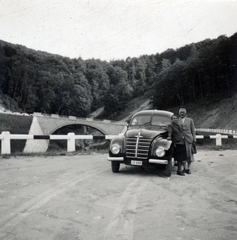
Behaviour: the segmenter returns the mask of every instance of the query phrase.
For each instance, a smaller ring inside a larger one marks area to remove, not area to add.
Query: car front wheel
[[[117,173],[118,172],[120,167],[120,163],[118,162],[113,161],[112,160],[111,165],[112,172]]]

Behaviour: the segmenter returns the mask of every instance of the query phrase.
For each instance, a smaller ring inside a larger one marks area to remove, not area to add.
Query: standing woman
[[[184,138],[185,146],[186,146],[187,162],[187,166],[185,166],[185,173],[190,174],[191,174],[191,172],[190,168],[191,164],[194,160],[194,157],[192,151],[193,145],[197,144],[196,143],[196,135],[195,128],[194,124],[193,119],[186,117],[187,113],[186,109],[185,108],[181,108],[179,111],[179,124],[181,125]]]
[[[182,168],[184,165],[184,160],[185,162],[187,158],[186,153],[186,149],[183,135],[181,126],[179,125],[178,118],[175,114],[171,118],[172,122],[170,131],[169,135],[171,139],[174,146],[175,155],[174,156],[175,161],[177,161],[178,167],[178,169],[177,174],[183,176],[185,175],[183,170]]]

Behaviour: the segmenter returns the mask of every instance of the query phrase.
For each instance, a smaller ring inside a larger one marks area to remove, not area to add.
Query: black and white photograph
[[[237,0],[0,0],[0,189],[0,240],[237,240],[237,26]]]

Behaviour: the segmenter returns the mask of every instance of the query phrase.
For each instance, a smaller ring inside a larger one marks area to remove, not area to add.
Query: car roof
[[[133,115],[133,117],[140,115],[154,115],[165,116],[170,118],[174,113],[170,112],[171,111],[159,110],[142,110],[138,112]]]

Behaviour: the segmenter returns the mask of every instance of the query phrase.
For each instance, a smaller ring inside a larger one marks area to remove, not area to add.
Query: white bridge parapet
[[[90,118],[84,118],[73,116],[60,116],[56,114],[49,115],[49,114],[34,113],[32,122],[29,133],[31,135],[45,135],[52,136],[55,131],[65,126],[74,125],[79,125],[93,128],[97,130],[104,135],[116,135],[120,133],[125,131],[127,124],[126,122],[117,122],[109,120],[102,120]],[[23,151],[29,153],[36,152],[46,152],[48,148],[49,142],[49,138],[43,139],[39,140],[32,141],[27,139],[25,147]],[[72,135],[70,142],[68,139],[68,149],[70,151],[76,147],[69,147],[72,146],[74,141]]]
[[[60,128],[69,125],[76,124],[91,127],[98,130],[105,135],[115,135],[121,133],[123,130],[127,125],[127,123],[122,121],[115,121],[104,119],[84,118],[73,116],[60,116],[56,114],[43,114],[35,112],[33,115],[35,119],[36,118],[41,129],[43,134],[48,135],[52,134],[54,132]],[[30,133],[34,134],[33,132]]]

